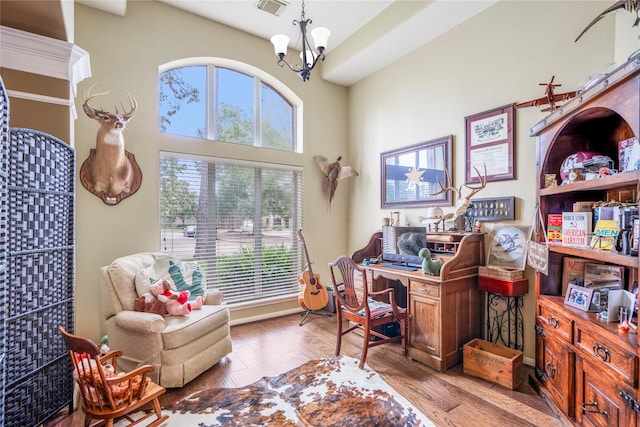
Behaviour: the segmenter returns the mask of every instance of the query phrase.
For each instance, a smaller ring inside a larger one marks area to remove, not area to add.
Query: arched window
[[[159,130],[165,133],[287,151],[300,152],[298,119],[301,115],[302,106],[300,99],[280,83],[264,73],[247,65],[227,60],[214,63],[199,63],[184,60],[161,67],[159,78]],[[251,74],[248,70],[264,75]],[[280,90],[276,89],[276,85],[280,86]]]
[[[161,251],[171,253],[185,260],[195,260],[205,270],[208,287],[220,289],[228,303],[239,303],[297,295],[299,290],[297,278],[302,268],[302,256],[296,233],[302,226],[302,167],[288,165],[266,164],[239,159],[211,157],[187,153],[176,137],[175,152],[164,151],[160,153],[160,207]],[[195,58],[162,66],[159,73],[159,127],[161,132],[210,140],[213,145],[222,142],[254,146],[256,150],[271,149],[294,152],[301,151],[298,136],[302,105],[299,99],[288,89],[271,77],[250,66],[226,60]]]

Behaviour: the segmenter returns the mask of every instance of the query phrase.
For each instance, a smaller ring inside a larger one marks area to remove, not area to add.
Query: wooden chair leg
[[[406,339],[407,333],[407,324],[406,319],[402,319],[400,322],[401,334],[401,344],[404,357],[407,353]]]
[[[369,327],[365,327],[363,331],[364,333],[364,340],[362,352],[360,361],[359,368],[362,369],[365,363],[368,351],[369,346],[370,334],[370,329]]]
[[[343,336],[342,329],[342,317],[340,311],[339,312],[339,308],[336,315],[337,323],[337,330],[336,345],[336,349],[335,354],[337,357],[340,353],[341,347],[342,334]]]
[[[153,408],[155,413],[157,417],[157,419],[161,419],[162,418],[161,407],[158,399],[157,398],[153,400]]]

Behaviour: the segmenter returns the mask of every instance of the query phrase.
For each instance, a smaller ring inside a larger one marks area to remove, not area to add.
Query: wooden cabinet
[[[418,271],[408,271],[394,270],[378,266],[368,266],[372,290],[378,290],[393,286],[396,293],[396,301],[399,305],[407,307],[409,318],[408,322],[407,349],[408,356],[440,371],[444,371],[461,362],[464,344],[475,338],[481,338],[483,330],[483,311],[484,293],[478,290],[477,280],[478,266],[484,265],[484,235],[477,233],[438,233],[439,239],[447,241],[447,246],[440,255],[447,260],[443,265],[439,276],[430,276]],[[352,258],[361,260],[379,255],[363,249],[355,252]],[[381,247],[373,242],[379,238],[377,232],[367,246],[369,248]],[[436,248],[432,246],[432,251],[437,252]]]
[[[639,278],[639,257],[612,250],[603,250],[566,246],[559,243],[549,244],[549,274],[536,273],[536,364],[534,384],[570,421],[581,425],[598,426],[637,426],[640,393],[638,389],[638,337],[636,333],[618,332],[617,323],[610,323],[598,317],[596,312],[587,312],[565,305],[563,293],[563,261],[565,257],[580,257],[586,260],[625,267],[623,288],[629,290]],[[574,202],[587,201],[624,202],[638,204],[640,171],[634,170],[561,185],[545,188],[545,176],[554,174],[559,177],[563,162],[572,154],[580,152],[594,152],[611,158],[618,168],[618,143],[640,135],[640,57],[636,57],[612,72],[531,128],[531,135],[537,136],[537,194],[542,218],[546,220],[549,214],[573,211]],[[544,243],[544,236],[539,235],[536,240]]]
[[[616,379],[604,379],[598,374],[599,370],[587,360],[578,357],[576,361],[576,420],[582,425],[607,427],[612,426],[637,426],[636,413],[632,406],[627,405],[619,392],[624,389]],[[636,394],[634,390],[630,389],[630,395]]]
[[[408,324],[408,356],[422,361],[430,365],[439,364],[441,344],[440,305],[439,298],[429,296],[423,293],[411,291],[409,297],[409,310],[411,313]]]
[[[573,322],[559,311],[541,301],[537,306],[536,331],[536,364],[535,375],[545,388],[548,396],[567,416],[573,416],[574,412],[574,368],[575,353],[571,347],[573,328]]]

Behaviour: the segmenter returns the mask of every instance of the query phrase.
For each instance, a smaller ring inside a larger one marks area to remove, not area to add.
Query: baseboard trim
[[[302,313],[305,311],[301,308],[294,308],[290,309],[267,313],[254,316],[240,318],[240,319],[231,320],[229,324],[231,326],[269,319],[288,315],[298,313]]]

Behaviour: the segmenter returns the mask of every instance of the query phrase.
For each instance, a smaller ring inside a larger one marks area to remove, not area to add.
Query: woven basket
[[[481,276],[494,278],[502,280],[509,280],[511,281],[521,279],[524,277],[524,270],[510,270],[499,267],[487,266],[480,266],[478,272],[479,275]]]

